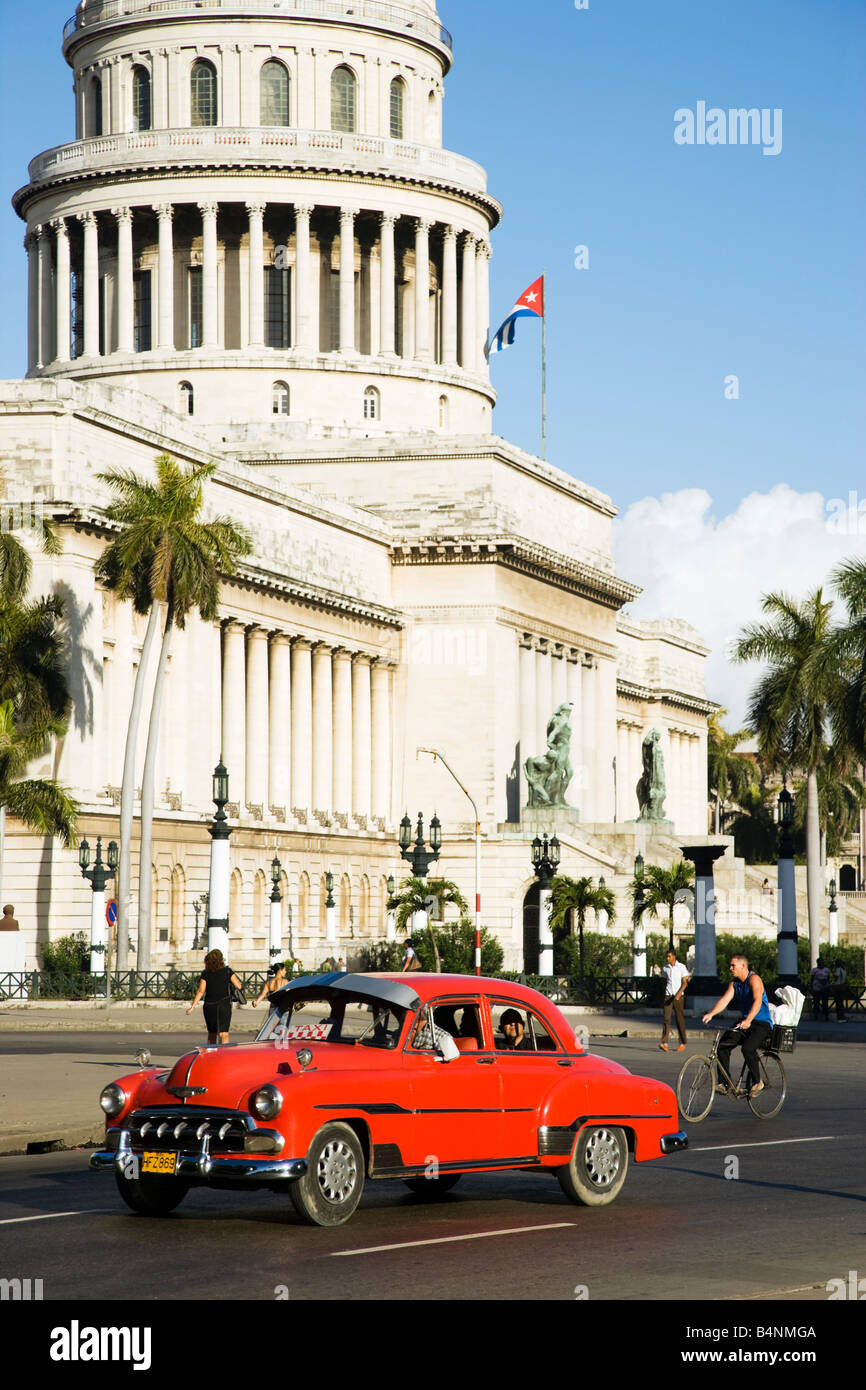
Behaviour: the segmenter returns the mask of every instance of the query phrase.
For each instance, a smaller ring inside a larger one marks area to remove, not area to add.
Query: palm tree
[[[567,927],[572,935],[575,917],[578,924],[580,975],[584,976],[584,931],[587,911],[591,909],[596,912],[605,911],[610,922],[615,919],[615,898],[612,890],[605,886],[593,886],[593,880],[589,877],[574,879],[564,876],[555,876],[551,891],[551,929],[558,932]]]
[[[401,932],[406,930],[410,921],[423,912],[430,934],[436,973],[441,973],[441,963],[434,929],[427,911],[429,899],[436,898],[438,906],[437,919],[442,920],[444,916],[444,907],[448,904],[454,904],[462,914],[467,908],[466,901],[457,885],[452,881],[442,878],[423,878],[416,876],[409,876],[401,882],[394,900],[397,904],[396,925]]]
[[[667,869],[657,865],[647,865],[640,880],[643,890],[642,911],[659,920],[659,907],[666,906],[668,914],[670,948],[674,949],[674,908],[677,903],[689,900],[694,879],[694,866],[686,860],[679,860]]]
[[[22,598],[28,589],[32,570],[32,562],[28,550],[15,533],[15,527],[0,524],[0,606]],[[22,508],[17,518],[47,555],[56,556],[61,552],[61,545],[51,524],[28,508]],[[0,467],[0,495],[5,498],[6,490],[6,472]]]
[[[726,806],[731,802],[741,804],[749,788],[758,781],[757,769],[750,758],[736,752],[737,747],[748,737],[750,731],[745,729],[730,733],[723,728],[721,722],[727,711],[722,708],[709,717],[708,724],[708,787],[710,795],[715,801],[715,833],[719,834],[724,824]]]
[[[99,476],[117,495],[105,509],[106,517],[123,528],[107,548],[96,567],[97,578],[124,599],[131,599],[138,612],[150,612],[148,627],[137,674],[127,735],[121,804],[118,953],[126,947],[126,929],[121,912],[125,914],[130,878],[135,746],[143,700],[143,673],[158,624],[162,622],[162,640],[152,699],[142,783],[139,888],[138,970],[145,971],[150,967],[152,871],[152,823],[155,773],[162,702],[173,628],[184,628],[188,614],[196,607],[204,621],[213,621],[218,614],[221,577],[234,573],[239,558],[252,550],[247,532],[225,516],[205,523],[200,520],[204,483],[216,470],[216,463],[185,468],[165,453],[156,458],[156,483],[140,479],[130,470],[111,470]]]
[[[838,853],[841,842],[858,832],[860,812],[866,805],[866,786],[855,769],[853,756],[842,752],[837,746],[826,748],[824,761],[817,771],[821,844],[821,864],[826,864],[827,852]],[[793,825],[796,830],[803,831],[805,818],[803,798],[795,796]]]
[[[866,559],[853,559],[844,563],[834,572],[832,579],[836,589],[846,606],[848,622],[834,631],[827,645],[827,663],[843,675],[831,704],[831,717],[835,744],[851,750],[861,762],[866,761]]]
[[[24,730],[17,725],[13,700],[0,701],[0,809],[8,810],[38,834],[58,837],[66,847],[75,843],[75,825],[79,809],[78,805],[56,781],[43,779],[27,779],[25,775],[29,763],[45,753],[52,737],[63,731],[62,721],[31,722]]]
[[[831,711],[840,705],[840,676],[825,659],[830,637],[832,602],[824,599],[821,587],[800,603],[782,592],[764,595],[761,607],[770,620],[744,628],[735,646],[734,660],[764,662],[767,666],[751,693],[748,710],[749,724],[757,735],[760,753],[774,770],[800,769],[806,773],[806,845],[810,959],[814,966],[818,955],[823,894],[821,877],[818,772],[825,753],[825,732]]]

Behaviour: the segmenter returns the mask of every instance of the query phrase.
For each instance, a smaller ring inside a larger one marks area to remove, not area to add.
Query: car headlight
[[[129,1097],[118,1083],[110,1083],[103,1090],[100,1096],[100,1105],[104,1112],[109,1118],[114,1117],[122,1111],[127,1103]]]
[[[270,1120],[278,1114],[282,1105],[282,1096],[278,1089],[272,1084],[266,1084],[253,1095],[252,1102],[253,1110],[259,1118]]]

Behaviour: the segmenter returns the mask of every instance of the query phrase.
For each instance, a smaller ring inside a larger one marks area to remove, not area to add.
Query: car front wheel
[[[128,1178],[121,1173],[115,1173],[117,1188],[124,1202],[136,1213],[148,1216],[164,1216],[173,1211],[187,1195],[190,1185],[181,1179],[169,1176],[144,1174],[137,1178]]]
[[[571,1160],[556,1171],[563,1193],[573,1202],[589,1206],[603,1206],[613,1201],[624,1184],[628,1167],[628,1146],[625,1132],[619,1127],[598,1126],[581,1129]]]
[[[307,1223],[325,1227],[342,1225],[351,1217],[358,1205],[363,1191],[365,1176],[364,1156],[360,1142],[350,1126],[340,1123],[326,1125],[314,1138],[307,1157],[307,1173],[289,1187],[291,1200],[299,1216]]]

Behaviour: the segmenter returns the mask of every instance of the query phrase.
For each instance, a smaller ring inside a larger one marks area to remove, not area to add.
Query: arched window
[[[405,84],[401,78],[395,77],[390,84],[390,135],[392,139],[402,140],[404,136],[404,110]]]
[[[229,927],[236,939],[243,930],[243,876],[239,868],[232,869],[230,880],[229,911]]]
[[[364,936],[371,934],[370,908],[371,892],[369,879],[366,875],[362,875],[360,882],[359,905],[359,916],[358,927],[359,935]]]
[[[449,404],[447,396],[442,395],[439,399],[439,427],[445,429],[449,428]]]
[[[310,918],[310,879],[306,871],[302,871],[299,877],[298,896],[298,930],[301,935],[309,934],[311,925]]]
[[[170,893],[170,941],[174,947],[179,949],[182,947],[185,927],[185,894],[186,882],[184,872],[180,865],[176,865],[172,871]]]
[[[267,883],[264,871],[260,868],[256,873],[253,888],[253,935],[260,938],[266,931],[268,926],[266,913]]]
[[[340,881],[338,904],[337,904],[339,931],[340,936],[345,939],[354,934],[353,929],[354,913],[351,890],[351,881],[348,875],[343,874]]]
[[[152,124],[151,101],[151,78],[147,69],[140,65],[136,65],[133,69],[132,76],[132,115],[133,131],[146,131],[151,129]]]
[[[282,381],[278,381],[273,384],[272,393],[272,414],[279,416],[288,416],[290,413],[290,394],[288,385]]]
[[[378,420],[380,417],[380,400],[379,393],[374,387],[368,386],[364,393],[364,418],[367,420]]]
[[[357,81],[353,72],[347,66],[340,66],[333,71],[331,81],[331,126],[334,131],[354,133],[356,128]]]
[[[217,74],[213,64],[206,60],[200,59],[193,64],[191,71],[191,101],[190,122],[191,126],[215,126],[217,122]]]
[[[87,128],[86,133],[88,137],[100,137],[103,133],[102,110],[102,83],[100,78],[94,74],[89,84],[88,95]]]
[[[194,392],[192,384],[187,381],[182,381],[179,385],[179,410],[181,414],[194,415]]]
[[[290,76],[284,64],[277,60],[272,59],[263,64],[260,73],[260,122],[262,126],[288,126],[290,122]]]

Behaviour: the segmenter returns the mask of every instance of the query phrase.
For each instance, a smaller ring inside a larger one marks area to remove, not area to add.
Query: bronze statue
[[[567,702],[558,707],[547,724],[547,750],[545,754],[525,759],[524,767],[528,788],[528,805],[532,807],[553,806],[566,806],[565,793],[574,771],[569,756],[571,735],[570,716],[573,705]]]
[[[637,784],[636,789],[639,806],[639,821],[659,822],[665,819],[663,805],[666,795],[666,784],[660,731],[654,729],[643,739],[642,752],[643,773]]]

